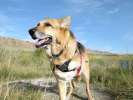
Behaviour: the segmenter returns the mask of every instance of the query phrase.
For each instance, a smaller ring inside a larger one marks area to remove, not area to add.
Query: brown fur
[[[82,55],[82,73],[86,83],[86,89],[88,97],[88,100],[93,100],[92,96],[91,95],[89,86],[90,74],[88,59],[88,56],[86,51],[84,47],[81,43],[77,42],[75,37],[73,33],[69,30],[70,26],[71,18],[69,17],[64,17],[66,18],[56,19],[49,19],[49,18],[45,20],[39,22],[35,29],[37,29],[34,31],[36,31],[43,34],[46,33],[49,35],[50,35],[55,38],[51,44],[46,47],[49,48],[50,48],[51,52],[55,54],[59,54],[59,53],[62,49],[63,51],[59,57],[57,58],[52,57],[52,54],[48,52],[49,53],[47,53],[50,58],[52,58],[52,63],[55,65],[60,65],[64,63],[64,61],[66,61],[70,59],[72,59],[72,61],[80,62],[81,58],[80,58]],[[68,81],[70,88],[68,94],[67,93],[67,91],[66,82],[57,75],[58,73],[62,73],[63,76],[63,74],[60,70],[55,67],[54,69],[54,73],[58,83],[59,90],[60,100],[67,100],[70,96],[72,92],[74,87],[74,84],[73,80]],[[67,98],[66,95],[66,93],[67,94]]]

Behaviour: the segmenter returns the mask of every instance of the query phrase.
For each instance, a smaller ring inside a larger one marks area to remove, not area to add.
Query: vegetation
[[[0,100],[43,100],[43,92],[39,90],[30,89],[24,90],[16,88],[14,89],[12,89],[8,90],[8,89],[4,91],[4,89],[0,94]]]
[[[92,54],[94,55],[89,55],[90,59],[91,73],[91,83],[96,87],[110,93],[117,98],[115,99],[117,100],[126,100],[133,99],[133,56],[131,55],[96,55]],[[14,80],[25,79],[30,79],[43,77],[47,77],[51,72],[49,61],[48,61],[44,51],[40,49],[34,50],[25,50],[6,48],[0,48],[0,84],[6,83],[6,82]],[[7,97],[5,96],[7,91],[3,90],[0,89],[0,100],[4,100],[5,97],[6,99],[7,100],[40,100],[44,93],[38,90],[30,89],[26,90],[22,90],[15,88],[16,89],[10,89]]]
[[[41,49],[37,49],[36,51],[31,51],[27,50],[29,51],[21,50],[15,50],[0,48],[0,83],[13,80],[24,79],[34,78],[47,76],[50,72],[49,60],[48,62],[47,58],[44,53]]]
[[[118,100],[129,100],[133,99],[133,56],[131,55],[98,55],[92,55],[91,58],[91,81],[94,86],[95,87],[99,87],[97,88],[102,89],[110,93],[117,98],[115,99]]]

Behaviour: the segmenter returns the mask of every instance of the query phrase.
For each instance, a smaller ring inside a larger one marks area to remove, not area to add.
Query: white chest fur
[[[55,72],[54,70],[56,76],[61,79],[66,80],[64,81],[69,81],[73,79],[73,78],[77,76],[77,70],[80,65],[80,63],[75,61],[71,61],[68,66],[69,71],[70,70],[75,69],[74,71],[64,72],[61,71],[57,68],[55,68]]]

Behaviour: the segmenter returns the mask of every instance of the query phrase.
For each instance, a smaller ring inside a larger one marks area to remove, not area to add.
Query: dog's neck
[[[52,60],[54,64],[58,64],[58,65],[63,63],[67,60],[72,59],[72,58],[74,55],[77,47],[77,43],[75,38],[73,38],[75,37],[70,35],[73,35],[72,32],[69,31],[69,35],[70,33],[69,37],[67,37],[65,44],[60,43],[60,44],[57,42],[52,43],[52,44],[47,47],[46,52],[51,59],[52,57]],[[64,40],[60,41],[61,42]]]

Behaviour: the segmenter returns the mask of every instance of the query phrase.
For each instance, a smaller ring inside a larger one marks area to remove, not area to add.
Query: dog
[[[54,66],[53,68],[53,72],[56,78],[58,84],[59,92],[59,96],[60,100],[69,100],[75,85],[74,80],[79,78],[82,75],[85,80],[86,86],[86,90],[88,98],[88,100],[93,100],[93,97],[92,97],[89,85],[90,75],[89,63],[88,54],[86,50],[82,44],[76,40],[75,36],[74,35],[70,29],[71,19],[70,15],[65,17],[56,19],[52,18],[47,18],[41,21],[33,28],[29,29],[29,33],[32,38],[32,39],[36,40],[35,46],[38,48],[44,48],[51,62]],[[69,91],[67,91],[67,82],[69,85]]]

